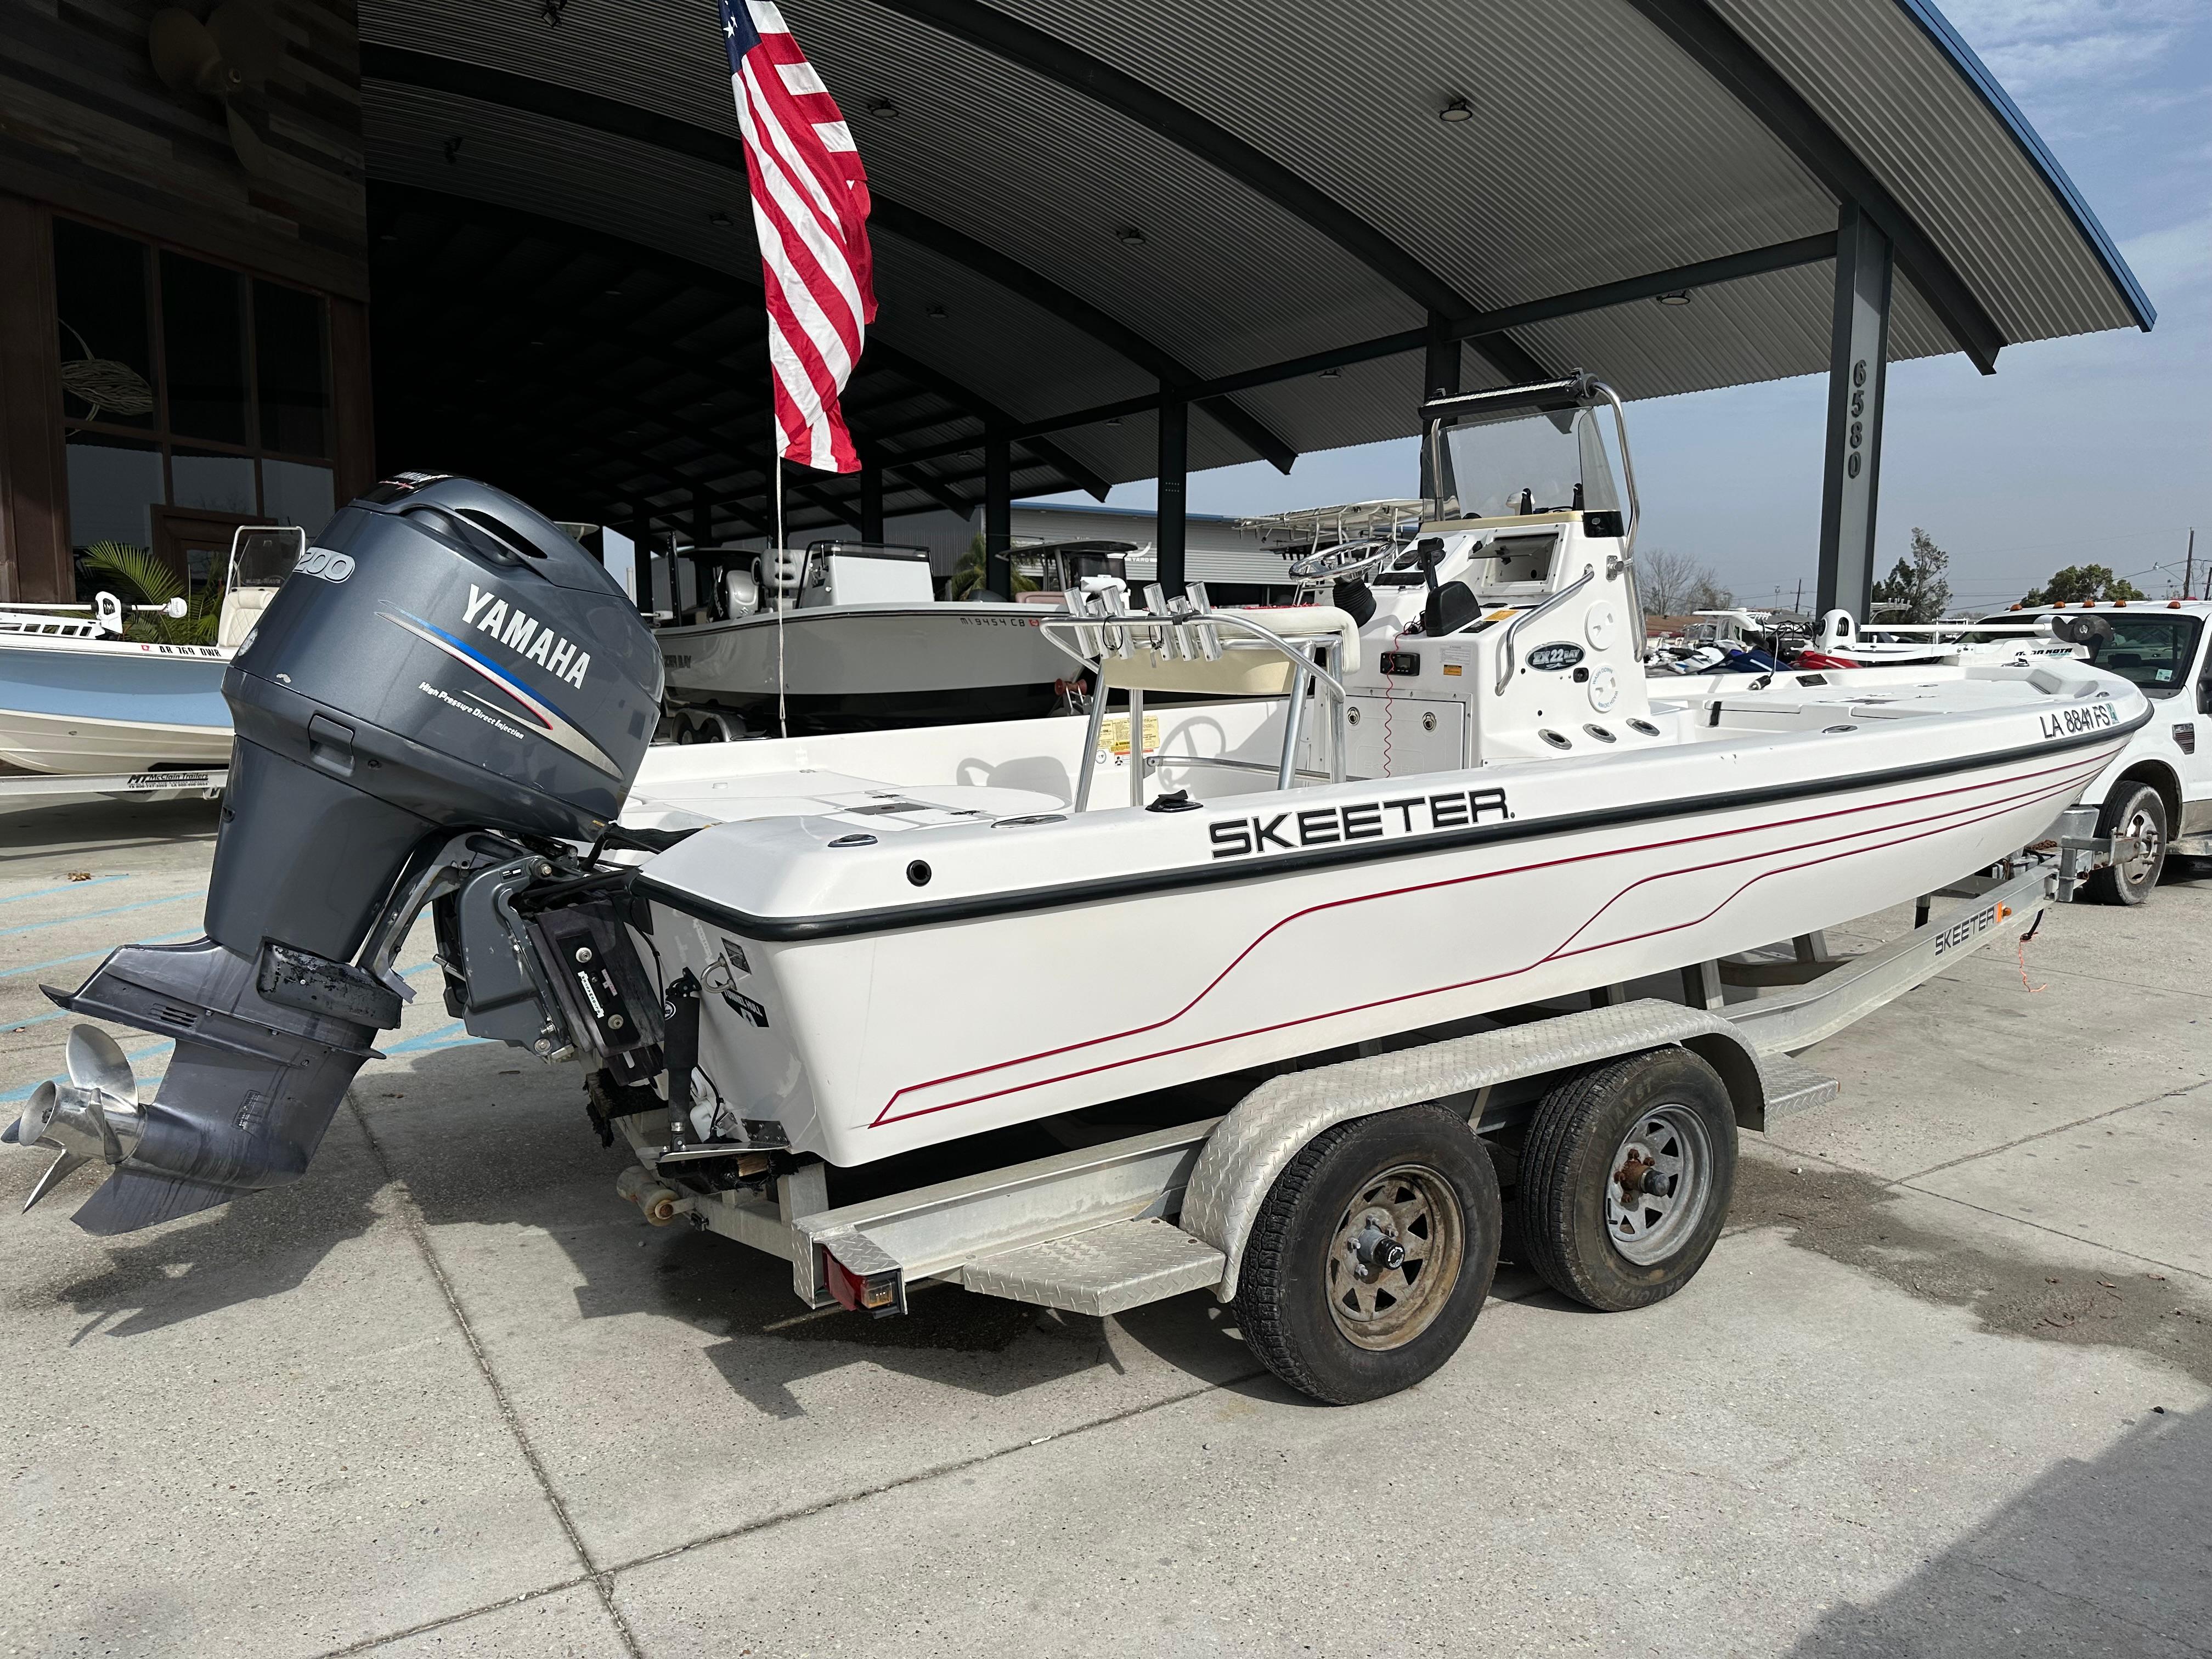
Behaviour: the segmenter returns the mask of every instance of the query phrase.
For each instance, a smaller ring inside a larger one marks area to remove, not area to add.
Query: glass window
[[[142,244],[58,218],[54,224],[56,284],[60,327],[59,356],[65,416],[137,427],[151,426],[155,411],[147,289],[147,250]]]
[[[255,358],[263,446],[269,450],[305,455],[326,455],[326,379],[323,301],[313,294],[257,279],[253,284]]]
[[[66,473],[70,507],[70,539],[76,551],[102,541],[119,542],[145,550],[152,546],[151,508],[164,501],[161,455],[154,442],[80,431],[69,434],[66,448]]]
[[[2184,688],[2195,650],[2199,623],[2196,617],[2172,614],[2162,617],[2099,611],[2112,625],[2112,636],[2090,641],[2090,660],[2094,665],[2123,676],[2154,696],[2175,694]]]
[[[166,251],[161,254],[161,311],[170,430],[178,434],[242,445],[246,442],[244,310],[244,283],[237,273]]]
[[[2087,641],[2087,659],[2093,665],[2128,679],[2154,698],[2174,695],[2185,688],[2195,654],[2201,623],[2195,616],[2170,612],[2099,608],[2086,614],[2106,623],[2112,631]],[[1981,619],[1984,623],[2004,624],[2008,630],[2050,619],[2044,612],[2001,612]],[[2019,641],[2025,636],[2017,632],[1992,629],[1969,631],[1960,636],[1969,642],[1985,641]],[[2071,619],[2083,613],[2060,612],[2056,614]]]
[[[251,457],[196,452],[179,447],[173,450],[171,461],[171,505],[252,516],[256,512],[255,463]]]
[[[328,521],[335,512],[333,471],[329,467],[277,459],[264,459],[261,465],[264,515],[281,523],[299,526],[315,536]]]

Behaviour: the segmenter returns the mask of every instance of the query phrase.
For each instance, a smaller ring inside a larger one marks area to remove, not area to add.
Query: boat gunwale
[[[848,938],[1006,915],[1069,908],[1104,900],[1197,887],[1229,885],[1334,866],[1405,858],[1628,823],[1672,819],[1704,811],[1770,804],[1942,776],[2124,739],[2156,717],[2147,698],[2145,709],[2132,720],[2063,738],[1965,757],[1929,761],[1844,777],[1829,776],[1671,800],[1638,803],[1431,832],[1411,840],[1400,837],[1298,850],[1269,857],[1263,864],[1182,866],[1097,879],[859,910],[798,916],[762,916],[736,909],[660,881],[641,868],[630,890],[674,911],[757,941],[783,943]]]

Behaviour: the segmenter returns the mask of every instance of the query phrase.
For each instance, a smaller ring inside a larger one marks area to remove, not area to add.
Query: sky
[[[1918,526],[1950,554],[1954,599],[1962,606],[2009,602],[2065,564],[2104,563],[2153,594],[2177,592],[2190,526],[2198,527],[2198,594],[2212,557],[2212,9],[2207,0],[1950,0],[1947,14],[2022,108],[2119,246],[2159,313],[2156,327],[2007,347],[1988,379],[1960,356],[1891,366],[1879,507],[1877,568],[1887,572]],[[1638,541],[1703,560],[1745,604],[1788,603],[1800,578],[1810,595],[1817,556],[1826,380],[1818,376],[1635,403],[1629,410],[1645,522]],[[1415,493],[1416,446],[1404,440],[1303,456],[1287,477],[1261,462],[1192,475],[1190,510],[1233,514]],[[1154,487],[1148,482],[1117,487],[1111,505],[1150,506]]]

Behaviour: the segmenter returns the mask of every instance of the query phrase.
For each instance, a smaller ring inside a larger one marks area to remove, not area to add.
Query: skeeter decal
[[[1505,790],[1494,787],[1404,796],[1362,803],[1217,820],[1208,825],[1208,837],[1216,860],[1372,839],[1396,838],[1510,818]]]

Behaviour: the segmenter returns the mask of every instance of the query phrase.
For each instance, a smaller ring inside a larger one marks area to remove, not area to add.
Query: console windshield
[[[1488,518],[1573,508],[1595,512],[1620,510],[1623,500],[1617,457],[1594,407],[1553,410],[1492,421],[1464,421],[1448,426],[1443,433],[1448,477],[1443,480],[1444,516]]]

